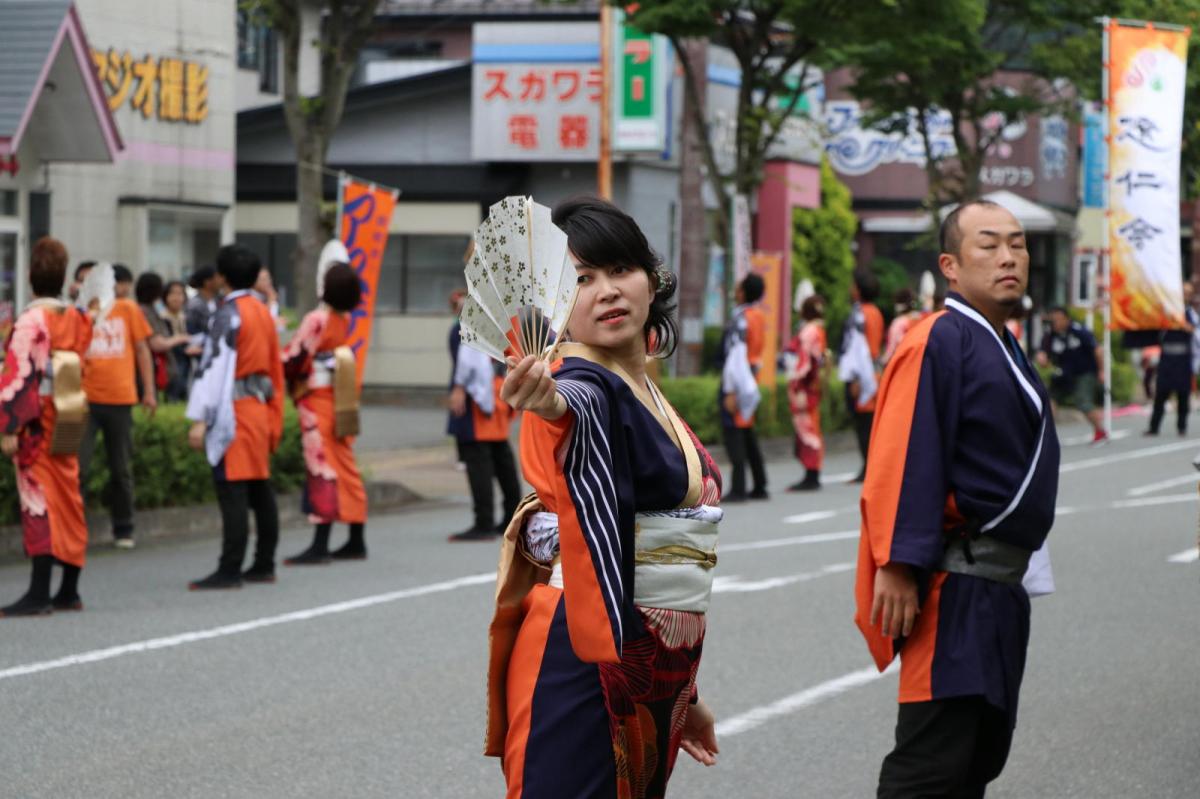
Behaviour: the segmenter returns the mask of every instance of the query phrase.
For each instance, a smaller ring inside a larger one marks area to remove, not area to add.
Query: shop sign
[[[208,66],[199,62],[167,56],[157,57],[147,54],[138,56],[127,50],[121,52],[111,47],[108,51],[92,50],[92,60],[104,90],[110,110],[115,112],[127,104],[144,118],[173,123],[201,124],[208,116]]]

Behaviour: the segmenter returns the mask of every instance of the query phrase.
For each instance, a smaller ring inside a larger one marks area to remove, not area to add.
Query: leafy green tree
[[[826,301],[826,328],[831,340],[840,336],[841,326],[849,312],[849,288],[855,263],[852,245],[857,227],[857,218],[853,211],[851,194],[847,186],[839,180],[827,159],[822,159],[820,174],[821,205],[813,209],[796,208],[793,213],[792,279],[795,286],[805,279],[812,281],[815,289]]]
[[[761,183],[766,155],[778,137],[786,120],[795,113],[804,94],[818,78],[812,67],[829,47],[852,29],[852,21],[862,3],[851,0],[643,0],[627,8],[628,20],[645,32],[662,34],[669,39],[684,73],[696,130],[702,131],[701,140],[708,181],[717,197],[730,198],[730,193],[751,194]],[[731,174],[720,171],[699,88],[703,82],[685,48],[688,39],[702,38],[730,48],[742,71],[736,114],[737,121],[734,166]],[[719,238],[728,243],[731,217],[728,205],[722,202],[717,220]],[[610,0],[614,6],[626,6],[621,0]]]
[[[1034,48],[1045,48],[1074,34],[1090,17],[1080,3],[1049,0],[890,0],[863,4],[860,35],[832,51],[832,62],[851,69],[854,79],[848,90],[867,108],[867,123],[888,132],[907,132],[913,125],[924,143],[929,190],[926,202],[932,217],[940,205],[980,194],[980,171],[990,150],[999,142],[1004,127],[1032,115],[1068,110],[1073,99],[1069,91],[1060,91],[1045,63],[1032,58]],[[934,128],[939,112],[950,115],[947,131],[953,139],[956,153],[940,152],[934,145]],[[1001,69],[1018,70],[1025,76],[1018,86],[1001,84],[996,74]]]
[[[241,0],[241,9],[268,24],[280,34],[283,54],[282,82],[284,117],[295,148],[298,222],[297,248],[294,254],[295,303],[301,311],[309,310],[316,302],[316,260],[329,234],[322,216],[323,188],[328,149],[341,118],[351,77],[356,67],[359,53],[371,33],[379,0]],[[301,93],[299,74],[302,49],[314,46],[319,56],[319,86],[317,94],[308,97]],[[305,18],[316,21],[315,39],[305,41]]]

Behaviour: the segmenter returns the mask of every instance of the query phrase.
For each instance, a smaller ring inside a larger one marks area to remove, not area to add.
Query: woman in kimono
[[[789,491],[820,490],[820,473],[823,463],[824,449],[820,418],[820,406],[822,389],[821,370],[825,362],[827,343],[824,321],[824,299],[817,294],[805,299],[800,310],[802,325],[791,346],[795,356],[794,366],[789,374],[788,395],[795,436],[795,455],[805,469],[805,477],[789,487]]]
[[[47,237],[35,243],[31,257],[30,283],[35,299],[18,318],[6,346],[0,380],[0,450],[15,463],[25,550],[33,563],[29,591],[16,602],[0,609],[0,617],[39,616],[55,610],[83,610],[77,583],[85,558],[88,534],[80,491],[78,459],[75,453],[86,422],[86,403],[82,389],[81,359],[90,344],[92,325],[86,314],[60,301],[69,256],[61,242]],[[50,594],[51,572],[54,563],[62,565],[63,573],[60,591],[52,598]]]
[[[680,747],[702,763],[713,765],[717,751],[713,716],[695,688],[714,564],[721,478],[707,452],[646,375],[647,355],[669,355],[676,337],[669,302],[676,286],[633,219],[608,202],[584,197],[556,207],[553,221],[565,231],[578,274],[578,296],[556,362],[511,359],[501,396],[513,408],[525,410],[520,451],[524,475],[537,492],[520,507],[506,531],[502,549],[496,612],[490,631],[489,715],[485,754],[501,757],[509,799],[662,798]]]
[[[352,404],[356,405],[357,382],[353,355],[346,346],[350,327],[350,314],[361,300],[361,289],[358,275],[346,263],[335,263],[325,271],[321,306],[304,317],[298,330],[282,354],[285,378],[299,414],[306,476],[301,505],[315,526],[314,539],[309,548],[283,562],[289,566],[327,564],[333,560],[361,560],[367,557],[364,536],[367,508],[366,492],[353,453],[353,435],[339,435],[337,428],[338,405],[335,393],[349,391]],[[349,524],[349,541],[331,553],[327,547],[333,522],[343,522]],[[337,386],[339,374],[347,385]]]

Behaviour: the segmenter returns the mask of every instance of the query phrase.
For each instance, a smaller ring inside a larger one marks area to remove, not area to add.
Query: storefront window
[[[465,285],[463,274],[463,257],[470,239],[468,235],[403,235],[393,234],[389,238],[382,263],[377,291],[376,311],[382,313],[444,313],[447,309],[447,299],[450,292]]]
[[[18,234],[14,232],[6,232],[0,229],[0,352],[2,352],[16,314],[15,302],[16,298],[17,253]]]
[[[220,238],[220,213],[206,213],[187,211],[154,210],[149,213],[148,224],[148,244],[146,269],[156,271],[165,278],[178,278],[190,273],[196,267],[204,264],[214,265]],[[141,265],[129,264],[136,271]]]

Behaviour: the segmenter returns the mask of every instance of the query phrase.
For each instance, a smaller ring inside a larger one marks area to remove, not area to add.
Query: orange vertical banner
[[[350,265],[359,276],[362,289],[362,299],[358,307],[351,312],[348,343],[356,354],[358,383],[361,388],[365,371],[365,363],[370,343],[380,270],[389,232],[390,222],[398,193],[389,188],[381,187],[348,176],[341,178],[339,204],[341,223],[341,239],[350,255]]]
[[[766,319],[766,327],[761,366],[757,374],[757,381],[760,387],[774,389],[776,380],[776,366],[779,347],[780,314],[786,312],[786,307],[781,307],[781,291],[784,261],[782,254],[777,252],[753,251],[750,259],[751,271],[761,276],[764,282],[764,293],[759,305]]]

